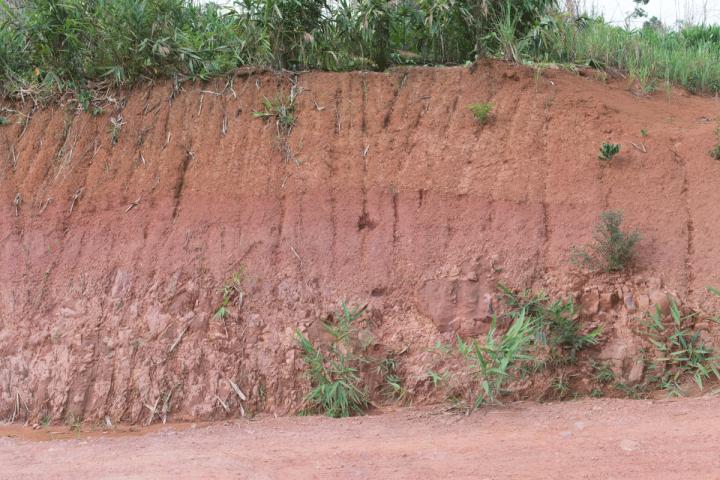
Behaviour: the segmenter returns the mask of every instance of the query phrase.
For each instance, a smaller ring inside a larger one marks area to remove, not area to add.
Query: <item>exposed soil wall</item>
[[[335,309],[341,300],[369,304],[377,339],[386,349],[404,350],[403,367],[409,376],[423,372],[424,350],[436,340],[485,329],[496,283],[579,294],[596,280],[574,270],[567,260],[570,246],[589,241],[598,214],[604,209],[622,209],[628,223],[644,234],[633,273],[601,281],[646,296],[667,287],[689,302],[705,302],[705,285],[720,285],[720,163],[709,158],[718,106],[716,99],[694,97],[675,90],[642,97],[634,95],[621,80],[608,85],[592,78],[549,69],[539,76],[529,69],[494,63],[468,68],[409,69],[385,73],[306,73],[297,77],[297,121],[287,140],[293,158],[287,161],[274,123],[252,117],[264,98],[290,92],[289,78],[269,73],[238,75],[227,89],[224,80],[174,91],[168,81],[117,94],[119,109],[98,117],[58,107],[36,109],[27,123],[0,127],[0,418],[10,417],[20,402],[18,417],[81,418],[133,422],[146,420],[152,408],[167,410],[173,419],[225,416],[220,397],[234,416],[241,408],[228,380],[233,380],[247,395],[245,410],[287,413],[297,409],[306,385],[292,335],[298,326],[313,333],[323,315]],[[234,272],[244,270],[243,301],[225,322],[212,318],[222,299],[219,289]],[[494,103],[496,115],[488,125],[478,126],[466,106],[480,100]],[[620,156],[604,167],[596,158],[600,144],[608,140],[623,144]],[[124,124],[112,146],[109,118],[121,114]],[[647,154],[630,146],[645,141]],[[30,105],[12,106],[30,114]]]

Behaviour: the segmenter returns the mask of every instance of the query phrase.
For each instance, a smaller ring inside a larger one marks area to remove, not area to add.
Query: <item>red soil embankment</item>
[[[640,98],[620,83],[610,84],[560,71],[542,72],[492,62],[471,68],[408,69],[385,73],[308,73],[297,76],[297,121],[287,141],[295,161],[285,162],[274,122],[253,118],[264,97],[289,94],[288,78],[270,74],[237,75],[229,89],[224,81],[186,86],[174,95],[169,81],[117,94],[121,107],[98,118],[57,107],[34,110],[28,124],[0,127],[0,416],[29,416],[144,421],[153,407],[159,411],[167,399],[172,418],[223,416],[221,397],[234,415],[240,409],[228,379],[247,393],[246,410],[286,413],[298,406],[306,384],[292,335],[297,327],[311,329],[343,299],[370,304],[376,338],[386,349],[404,350],[406,369],[424,371],[422,351],[437,339],[481,328],[497,281],[513,286],[575,291],[584,285],[567,261],[570,246],[587,242],[601,210],[618,209],[643,235],[633,282],[657,278],[689,300],[702,301],[705,285],[720,285],[720,164],[707,155],[713,144],[717,101],[673,90]],[[224,322],[212,318],[221,300],[218,290],[236,270],[244,270],[244,303]],[[466,106],[486,100],[495,104],[494,120],[479,127]],[[622,143],[622,152],[608,167],[596,159],[603,141]],[[109,118],[122,115],[117,145],[112,145]],[[647,145],[647,154],[631,146],[631,142]]]

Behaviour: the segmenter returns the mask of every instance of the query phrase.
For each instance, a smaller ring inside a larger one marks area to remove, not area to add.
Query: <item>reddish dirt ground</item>
[[[20,438],[2,437],[10,432],[0,429],[0,479],[183,479],[443,479],[655,479],[720,478],[720,459],[717,454],[720,430],[717,414],[720,402],[716,397],[667,401],[598,400],[548,404],[520,403],[480,411],[469,416],[449,415],[432,408],[408,409],[375,416],[337,420],[316,417],[264,419],[178,431],[171,428],[141,436],[113,436],[39,442],[22,438],[26,432],[11,431]],[[38,439],[33,431],[30,438]]]

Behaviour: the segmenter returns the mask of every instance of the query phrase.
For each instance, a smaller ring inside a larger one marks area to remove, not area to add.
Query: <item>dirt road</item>
[[[549,404],[517,404],[464,416],[445,414],[436,409],[409,409],[381,415],[340,420],[321,418],[269,418],[179,431],[172,428],[139,436],[83,437],[79,439],[38,442],[23,434],[9,438],[10,429],[0,430],[0,479],[308,479],[368,479],[372,478],[413,479],[453,478],[492,479],[564,478],[601,479],[720,478],[720,457],[716,454],[720,438],[719,398],[703,398],[673,401],[594,400]]]

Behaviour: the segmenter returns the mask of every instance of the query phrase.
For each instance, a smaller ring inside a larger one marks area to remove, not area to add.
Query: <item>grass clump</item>
[[[592,243],[582,248],[574,248],[570,259],[576,264],[596,270],[601,270],[607,272],[618,272],[623,270],[633,261],[635,254],[635,247],[640,238],[638,231],[626,232],[621,229],[623,218],[622,213],[615,211],[607,211],[600,214],[600,222],[596,225]]]
[[[243,269],[238,270],[240,271],[235,272],[229,280],[225,282],[220,291],[222,297],[220,305],[214,314],[215,318],[223,320],[230,315],[232,306],[233,304],[239,308],[243,304],[244,296],[242,285],[245,279],[245,274]]]
[[[704,386],[704,381],[712,377],[720,380],[720,359],[709,346],[705,345],[698,332],[692,329],[692,322],[695,314],[683,315],[674,299],[670,298],[670,313],[671,323],[669,327],[664,326],[662,313],[658,307],[651,315],[650,329],[652,336],[650,340],[657,350],[659,356],[654,359],[654,367],[659,373],[656,378],[662,388],[677,396],[682,395],[682,384],[685,379],[692,379],[701,390]]]
[[[475,409],[485,404],[496,403],[503,390],[504,386],[517,374],[521,371],[523,362],[531,360],[529,349],[534,338],[533,319],[527,316],[525,312],[521,312],[504,334],[498,335],[496,320],[493,320],[491,327],[483,342],[473,340],[467,343],[458,337],[456,341],[458,353],[466,360],[469,370],[471,381],[466,387],[472,398]]]
[[[469,107],[476,121],[481,125],[486,124],[490,119],[492,113],[493,107],[492,103],[487,102],[485,103],[475,103],[470,105]]]
[[[296,338],[302,352],[303,359],[308,368],[308,376],[312,387],[310,392],[304,397],[305,407],[302,413],[322,413],[331,417],[343,417],[362,414],[370,405],[369,394],[359,371],[368,360],[362,355],[368,345],[360,340],[358,324],[365,311],[365,307],[352,309],[343,304],[335,322],[327,322],[323,325],[334,341],[329,345],[320,347],[315,345],[300,331],[296,331]]]
[[[278,95],[271,99],[264,97],[262,110],[254,111],[252,115],[256,118],[268,119],[275,118],[279,135],[288,136],[295,124],[296,119],[295,112],[295,96],[292,94],[286,97]]]
[[[517,294],[501,284],[499,287],[507,304],[512,310],[507,314],[513,318],[523,313],[530,316],[533,320],[534,343],[537,357],[544,353],[550,363],[556,366],[576,363],[577,354],[582,350],[598,343],[602,332],[602,326],[583,334],[583,326],[579,320],[579,314],[571,297],[566,300],[561,299],[552,301],[543,293],[533,294],[529,291]]]
[[[598,158],[604,161],[611,161],[613,157],[615,157],[620,151],[620,145],[611,143],[603,143],[600,148],[600,152]]]
[[[548,344],[551,349],[551,358],[560,363],[575,363],[577,353],[590,346],[597,344],[602,333],[602,327],[599,326],[587,333],[581,333],[581,324],[577,319],[577,314],[572,297],[565,301],[557,300],[544,307],[538,317],[538,332],[542,337],[543,343]]]
[[[595,380],[600,384],[606,385],[611,383],[615,380],[615,375],[609,365],[605,363],[592,362],[591,365],[595,373]]]

